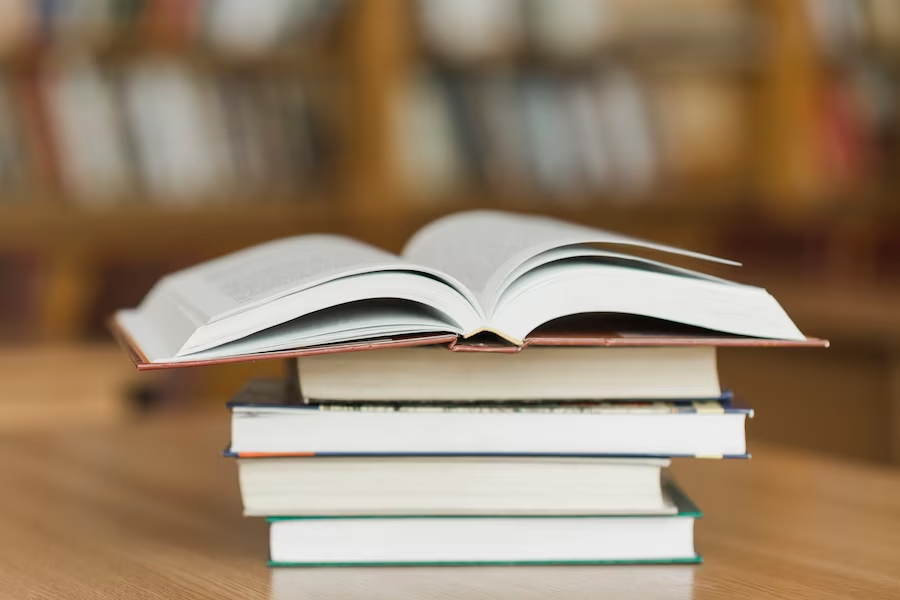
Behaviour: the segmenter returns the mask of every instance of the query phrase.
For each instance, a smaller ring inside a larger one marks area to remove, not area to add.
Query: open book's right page
[[[416,263],[436,268],[453,276],[470,289],[488,315],[504,286],[523,264],[548,251],[577,245],[596,244],[643,248],[732,265],[740,265],[732,261],[602,230],[543,217],[484,210],[459,213],[434,221],[417,232],[409,241],[403,251],[404,258]]]
[[[583,314],[632,314],[739,336],[789,340],[805,339],[774,298],[761,288],[743,285],[641,257],[622,250],[652,250],[729,264],[737,263],[622,235],[540,217],[477,210],[446,217],[427,226],[412,238],[403,253],[406,259],[438,269],[461,281],[474,295],[487,319],[486,329],[518,345],[537,327],[561,317]]]

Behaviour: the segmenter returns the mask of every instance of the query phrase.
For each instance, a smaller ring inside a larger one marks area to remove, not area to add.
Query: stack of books
[[[306,236],[271,242],[165,277],[137,309],[117,313],[114,329],[142,370],[279,357],[289,362],[285,381],[251,381],[233,401],[230,456],[237,457],[245,514],[270,519],[270,565],[689,563],[701,560],[694,547],[693,522],[701,514],[666,471],[671,457],[747,458],[744,427],[751,410],[734,407],[717,380],[716,347],[740,345],[826,345],[802,335],[773,298],[763,290],[617,251],[623,247],[650,249],[702,260],[719,259],[545,218],[480,211],[445,217],[417,233],[400,258],[338,236]]]

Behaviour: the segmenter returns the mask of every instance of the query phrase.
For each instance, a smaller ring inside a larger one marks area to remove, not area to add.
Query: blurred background
[[[737,259],[746,266],[718,274],[769,288],[806,334],[832,339],[830,350],[732,350],[721,353],[721,378],[758,412],[748,431],[754,437],[876,462],[900,462],[900,94],[900,1],[887,0],[61,0],[0,0],[0,343],[0,429],[19,430],[74,426],[99,427],[155,411],[175,411],[202,403],[219,406],[250,373],[278,373],[278,364],[235,365],[138,376],[111,343],[104,321],[116,308],[136,305],[161,274],[278,236],[324,231],[344,233],[398,252],[414,229],[443,214],[479,206],[546,214]]]

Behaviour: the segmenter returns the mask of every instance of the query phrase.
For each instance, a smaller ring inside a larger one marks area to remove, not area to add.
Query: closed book
[[[716,348],[707,346],[674,348],[538,347],[517,354],[447,352],[440,346],[386,349],[376,352],[338,353],[297,358],[298,378],[303,399],[310,403],[374,401],[379,402],[551,400],[651,399],[718,399],[721,395],[716,366]]]
[[[732,407],[727,397],[717,401],[679,402],[583,402],[577,403],[392,405],[387,403],[350,405],[332,404],[282,404],[280,395],[271,392],[269,402],[264,394],[250,389],[247,396],[239,395],[232,405],[232,437],[229,455],[241,457],[278,456],[343,456],[468,455],[656,457],[686,456],[723,457],[746,457],[745,422],[752,410]],[[240,401],[246,396],[254,399],[251,404]]]
[[[662,490],[661,472],[670,462],[664,459],[607,459],[560,457],[497,457],[463,456],[364,457],[283,457],[238,459],[241,492],[245,516],[322,516],[483,515],[550,515],[673,514],[677,509]]]
[[[526,3],[527,19],[531,41],[541,54],[561,59],[580,59],[589,58],[601,48],[610,45],[617,38],[616,5],[609,2],[574,0],[556,0],[552,2],[538,0]]]
[[[523,32],[522,12],[519,0],[494,0],[487,2],[480,0],[421,0],[415,4],[417,21],[420,34],[429,50],[438,56],[460,61],[477,60],[510,53],[522,42]]]
[[[516,110],[519,100],[519,78],[512,72],[495,72],[478,79],[470,89],[472,99],[474,118],[477,123],[485,164],[487,183],[491,190],[504,194],[521,196],[530,191],[532,175],[529,165],[530,155],[527,140],[527,133],[522,125],[520,111]]]
[[[602,568],[574,569],[567,566],[543,566],[538,569],[511,569],[503,566],[444,569],[388,569],[368,568],[342,569],[338,578],[332,569],[274,569],[270,571],[272,597],[281,600],[307,600],[311,598],[352,598],[360,595],[360,590],[365,590],[371,599],[453,597],[478,599],[497,598],[500,590],[517,600],[545,600],[549,598],[563,598],[567,600],[596,600],[600,589],[608,598],[636,598],[644,600],[689,600],[694,597],[694,576],[706,577],[702,571],[689,567],[682,568],[662,565],[642,565],[639,569],[629,565],[607,565]]]
[[[7,78],[0,79],[0,185],[5,191],[0,200],[0,204],[21,196],[29,189],[29,173],[26,147],[22,123],[19,117],[14,95],[13,88]]]
[[[659,183],[659,149],[655,137],[648,97],[642,82],[628,70],[616,69],[603,75],[599,82],[599,112],[601,116],[603,129],[608,137],[615,184],[618,191],[637,199]]]
[[[204,38],[212,46],[222,51],[239,55],[258,55],[284,41],[293,27],[306,20],[314,17],[320,2],[306,0],[299,2],[295,0],[272,0],[262,3],[247,3],[240,0],[220,0],[214,3],[205,3],[203,16]]]
[[[206,79],[174,63],[162,59],[143,62],[139,67],[129,70],[124,80],[124,111],[138,159],[139,170],[144,185],[155,201],[179,205],[196,203],[222,193],[228,186],[225,133],[221,128],[219,108],[215,103],[213,91]]]
[[[270,518],[270,567],[300,566],[453,565],[515,565],[653,563],[695,563],[701,560],[694,550],[693,528],[695,519],[701,516],[698,508],[671,482],[667,482],[666,492],[676,506],[677,513],[673,515],[559,516],[528,516],[426,517],[415,515],[391,517],[304,517]]]
[[[558,199],[570,198],[579,191],[580,182],[578,170],[578,159],[574,130],[564,110],[564,96],[558,81],[551,77],[543,76],[532,76],[524,80],[521,88],[520,107],[531,153],[532,168],[537,186],[542,192]]]
[[[419,199],[444,197],[452,194],[465,177],[466,157],[459,143],[459,133],[456,129],[445,85],[440,78],[433,75],[424,74],[415,77],[404,87],[396,104],[396,111],[392,116],[393,133],[396,140],[396,161],[407,186]]]
[[[600,98],[594,81],[570,81],[563,90],[565,114],[569,121],[577,157],[577,162],[589,192],[594,193],[608,192],[613,184],[612,150],[609,146],[609,140],[602,119]]]
[[[89,205],[101,205],[122,199],[134,190],[130,156],[113,80],[105,76],[89,63],[74,61],[64,69],[46,72],[42,79],[43,98],[54,134],[54,140],[64,185],[77,201]],[[91,152],[85,152],[84,142],[91,139]]]

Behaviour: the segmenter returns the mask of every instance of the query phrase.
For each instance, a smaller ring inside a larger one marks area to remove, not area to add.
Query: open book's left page
[[[278,240],[231,254],[167,276],[154,287],[137,309],[119,312],[116,317],[119,324],[140,347],[149,360],[174,357],[206,350],[242,339],[308,314],[338,305],[375,298],[414,296],[411,300],[424,299],[426,305],[432,296],[454,296],[452,302],[465,305],[470,314],[477,315],[461,285],[452,285],[438,272],[412,264],[395,255],[344,237],[328,235],[311,235]],[[224,354],[276,349],[277,344],[271,339],[258,340],[230,349]],[[353,330],[355,318],[368,317],[362,325],[377,333],[371,314],[364,312],[343,314],[344,327]],[[293,326],[269,332],[284,344],[301,334],[308,333]],[[428,330],[439,329],[432,315],[423,317]],[[398,319],[397,311],[388,310],[384,315],[388,322]],[[312,325],[313,333],[330,329],[318,323]],[[303,303],[291,296],[303,293]],[[406,328],[415,328],[416,320]],[[383,289],[394,286],[394,292]]]

